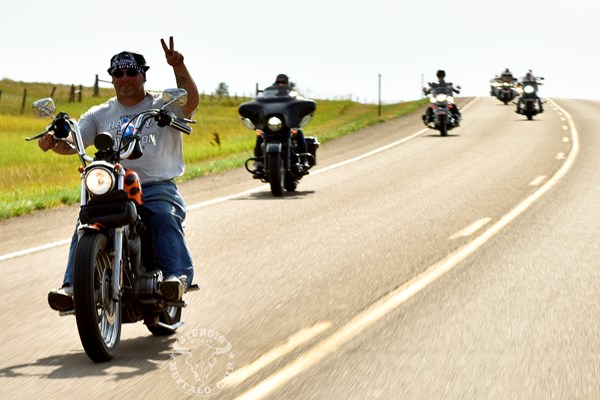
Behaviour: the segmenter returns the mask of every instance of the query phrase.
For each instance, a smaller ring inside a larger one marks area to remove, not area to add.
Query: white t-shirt
[[[135,160],[122,160],[121,165],[137,172],[142,183],[168,180],[182,175],[184,171],[182,133],[171,127],[159,127],[154,119],[149,119],[142,128],[140,139],[140,144],[143,151],[143,156]],[[119,145],[122,134],[122,126],[141,112],[150,109],[160,109],[164,104],[161,94],[152,94],[148,93],[143,101],[134,106],[130,107],[121,104],[115,97],[102,104],[93,107],[81,116],[79,125],[85,147],[92,145],[96,135],[101,132],[108,132],[115,139],[115,146]],[[167,109],[180,117],[184,116],[180,107],[167,107]],[[128,129],[134,129],[132,123]]]

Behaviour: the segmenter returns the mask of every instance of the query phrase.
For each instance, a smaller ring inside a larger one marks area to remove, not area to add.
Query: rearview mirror
[[[185,89],[177,88],[170,88],[172,89],[167,89],[163,91],[162,98],[165,103],[165,106],[173,104],[179,106],[184,106],[187,102],[187,92]]]
[[[52,99],[53,98],[46,98],[35,101],[32,105],[34,114],[37,118],[41,117],[46,117],[48,116],[53,117],[56,111],[56,107]]]

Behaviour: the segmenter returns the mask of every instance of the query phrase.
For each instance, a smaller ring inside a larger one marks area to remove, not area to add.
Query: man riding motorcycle
[[[282,73],[277,75],[276,79],[273,85],[264,90],[267,90],[274,87],[280,90],[291,91],[288,75]],[[298,153],[307,153],[307,148],[306,141],[303,133],[301,129],[297,129],[295,135],[295,139]],[[262,152],[261,148],[263,141],[263,137],[257,135],[255,144],[254,153],[255,157],[259,158],[262,157]],[[259,178],[264,168],[264,164],[260,161],[255,161],[255,167],[258,172],[254,177]],[[308,173],[309,164],[305,157],[302,157],[301,162],[305,167],[305,172]]]
[[[460,92],[460,86],[456,87],[453,86],[453,83],[445,81],[445,75],[446,75],[444,70],[439,70],[436,72],[436,76],[438,79],[438,83],[430,83],[430,87],[426,88],[422,88],[425,95],[429,94],[433,88],[439,88],[443,87],[447,88],[448,94],[454,93],[459,94]],[[459,108],[456,104],[452,104],[450,108],[455,118],[456,122],[456,126],[459,126],[460,122],[462,118]],[[423,122],[427,125],[432,122],[433,112],[432,106],[429,106],[426,111],[422,116]]]
[[[141,178],[144,197],[143,209],[155,237],[157,256],[165,279],[161,282],[160,289],[162,296],[173,301],[179,301],[187,287],[191,286],[194,270],[192,259],[184,237],[183,224],[186,214],[184,201],[173,179],[183,174],[182,137],[171,133],[161,134],[159,130],[171,129],[167,127],[157,127],[158,134],[152,133],[152,140],[147,141],[144,157],[137,160],[122,160],[123,165],[136,171]],[[153,106],[158,107],[162,106],[162,99],[147,92],[145,88],[147,65],[144,57],[140,54],[124,51],[113,56],[110,61],[109,72],[117,96],[83,114],[79,121],[79,125],[84,136],[84,146],[91,145],[96,135],[104,130],[118,137],[122,125],[133,115]],[[167,63],[173,68],[178,86],[185,89],[188,94],[188,103],[173,111],[183,116],[190,117],[194,113],[199,101],[199,94],[195,83],[185,64],[183,55],[174,49],[174,42],[171,36],[168,46],[162,38],[161,41]],[[48,293],[48,302],[51,308],[58,311],[69,311],[74,309],[73,290],[74,262],[78,239],[78,222],[73,237],[62,287]],[[49,132],[39,140],[38,145],[44,151],[50,150],[63,155],[73,154],[74,150],[61,141],[56,141]]]
[[[537,94],[537,90],[538,86],[542,84],[541,81],[544,78],[539,78],[534,76],[530,69],[525,76],[521,80],[519,84],[520,88],[524,88],[529,85],[535,88],[535,90],[532,94],[536,100],[540,113],[544,111],[543,108],[543,102]],[[518,101],[516,113],[518,113],[522,106],[523,98],[524,97],[520,97]]]

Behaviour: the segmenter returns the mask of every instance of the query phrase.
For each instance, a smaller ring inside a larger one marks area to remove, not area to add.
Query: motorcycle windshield
[[[264,129],[267,120],[272,116],[279,116],[288,128],[295,128],[299,127],[302,118],[313,113],[316,109],[316,102],[312,100],[304,98],[287,86],[272,86],[267,88],[254,99],[239,106],[238,111],[242,117],[250,119],[257,129]]]

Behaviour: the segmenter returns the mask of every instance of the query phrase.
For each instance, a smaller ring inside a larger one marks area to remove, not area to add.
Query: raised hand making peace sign
[[[169,41],[169,45],[166,44],[165,40],[161,38],[161,42],[165,55],[168,64],[172,66],[174,71],[177,84],[178,87],[185,89],[188,93],[188,101],[186,105],[182,106],[182,109],[186,116],[190,116],[196,108],[199,102],[199,96],[197,87],[188,70],[184,62],[184,57],[182,54],[175,50],[173,37],[170,36]]]
[[[183,55],[174,49],[174,40],[172,36],[169,39],[169,46],[167,47],[165,40],[161,38],[161,42],[165,55],[168,64],[174,67],[183,63],[184,58]]]

